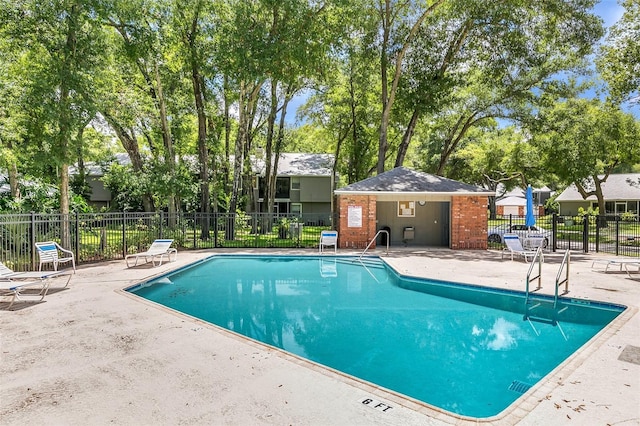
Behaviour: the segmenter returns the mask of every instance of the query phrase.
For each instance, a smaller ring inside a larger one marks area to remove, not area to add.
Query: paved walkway
[[[66,290],[53,290],[41,304],[16,304],[9,312],[0,302],[0,425],[101,425],[105,424],[134,425],[220,424],[229,425],[421,425],[476,424],[336,373],[202,322],[127,295],[120,290],[139,281],[214,254],[230,250],[180,252],[177,261],[154,268],[146,266],[126,269],[124,260],[81,266]],[[633,348],[640,348],[640,279],[631,280],[624,273],[591,271],[591,261],[604,255],[573,255],[570,272],[570,296],[628,305],[629,310],[501,415],[480,423],[502,425],[640,425],[640,354]],[[519,290],[523,289],[528,265],[521,261],[501,260],[499,252],[403,248],[376,252],[400,273]],[[561,255],[546,255],[543,273],[543,292],[552,292]],[[309,250],[271,251],[265,253],[317,253]]]

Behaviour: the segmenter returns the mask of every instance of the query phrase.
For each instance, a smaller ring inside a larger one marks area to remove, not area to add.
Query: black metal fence
[[[524,233],[531,232],[537,232],[543,234],[548,240],[550,250],[570,250],[586,252],[598,252],[624,256],[640,257],[640,223],[637,217],[624,220],[619,216],[562,216],[553,214],[536,218],[535,231],[524,230],[525,217],[512,215],[490,220],[488,226],[488,235],[489,247],[497,248],[501,246],[502,240],[498,236],[506,232]]]
[[[172,238],[177,249],[234,248],[317,248],[321,231],[333,228],[334,218],[328,214],[304,214],[303,218],[293,215],[272,215],[260,213],[216,213],[205,215],[198,213],[181,213],[173,216],[163,213],[119,213],[57,215],[53,214],[0,214],[0,260],[15,271],[33,270],[39,264],[33,245],[39,241],[56,241],[74,252],[78,264],[103,260],[122,259],[127,254],[143,251],[157,238]],[[567,216],[549,215],[536,218],[536,228],[547,237],[549,250],[577,250],[585,252],[601,252],[616,255],[640,257],[640,222],[636,220],[624,220],[619,216]],[[502,248],[501,234],[513,231],[521,234],[525,217],[512,215],[489,220],[487,236],[490,248]]]
[[[156,238],[174,238],[174,246],[180,249],[229,248],[276,248],[317,247],[321,231],[331,229],[333,221],[330,214],[305,214],[302,218],[292,215],[272,215],[260,213],[240,213],[236,214],[216,213],[206,215],[198,213],[181,213],[173,216],[163,213],[117,213],[61,215],[57,214],[33,214],[0,215],[0,260],[15,271],[31,270],[39,264],[33,244],[39,241],[55,241],[74,252],[77,263],[82,263],[125,258],[126,254],[145,251]]]

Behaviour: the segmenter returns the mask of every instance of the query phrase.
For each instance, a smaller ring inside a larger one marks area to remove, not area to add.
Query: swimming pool
[[[134,294],[348,374],[457,414],[474,417],[488,417],[498,414],[585,343],[624,310],[622,306],[564,299],[552,310],[550,300],[542,300],[537,317],[549,318],[548,322],[523,320],[525,305],[523,293],[469,285],[400,276],[380,260],[368,259],[363,264],[345,257],[275,256],[241,256],[219,255],[127,289]]]

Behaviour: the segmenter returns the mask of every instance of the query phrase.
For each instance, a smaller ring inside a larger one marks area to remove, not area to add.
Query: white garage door
[[[520,213],[519,212],[518,206],[504,206],[504,210],[503,215],[506,216],[512,215],[516,216]]]

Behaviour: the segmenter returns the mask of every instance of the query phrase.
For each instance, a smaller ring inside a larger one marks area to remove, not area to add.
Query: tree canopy
[[[335,154],[334,172],[346,183],[358,181],[387,168],[407,164],[423,170],[491,187],[498,180],[519,176],[526,181],[544,176],[564,184],[603,172],[613,142],[629,139],[613,132],[610,122],[632,130],[633,117],[622,115],[616,108],[572,100],[578,95],[565,76],[586,69],[594,47],[604,34],[601,20],[591,12],[596,0],[503,1],[461,0],[398,1],[218,0],[0,0],[0,169],[8,178],[12,199],[20,199],[20,182],[35,177],[58,187],[60,213],[69,214],[73,191],[81,196],[87,190],[82,181],[86,163],[102,160],[115,150],[127,153],[131,163],[108,171],[106,180],[119,198],[116,207],[139,210],[234,211],[250,208],[253,194],[249,159],[260,151],[266,157],[267,211],[273,209],[279,153],[298,150]],[[609,83],[614,103],[637,95],[638,2],[627,0],[625,16],[611,31],[599,56],[599,68]],[[557,163],[554,155],[589,136],[590,152],[599,161],[585,161],[580,170]],[[602,135],[598,138],[570,124],[570,115],[582,116],[582,108],[605,116],[588,118]],[[292,102],[299,96],[306,102],[297,112],[298,126],[293,125]],[[544,168],[523,159],[536,157],[549,159]],[[618,163],[638,161],[633,155],[618,158]],[[70,180],[69,167],[78,173]]]

